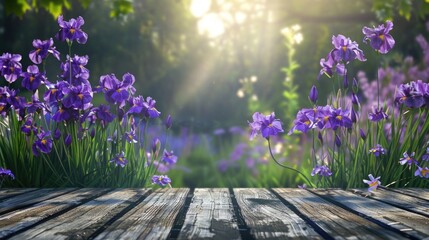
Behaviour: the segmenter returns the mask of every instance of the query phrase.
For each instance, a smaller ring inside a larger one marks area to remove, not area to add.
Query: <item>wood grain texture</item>
[[[414,197],[415,197],[427,200],[429,201],[429,189],[417,188],[402,188],[398,189],[394,188],[389,188],[388,191],[391,191],[395,192],[400,193]]]
[[[5,200],[0,201],[0,215],[17,209],[35,204],[66,193],[76,190],[72,188],[60,189],[47,188],[49,189],[41,189],[34,191],[27,192],[26,194],[22,194],[9,198],[3,199]]]
[[[16,210],[0,216],[0,238],[6,237],[18,231],[36,224],[41,221],[51,216],[67,209],[69,209],[81,203],[87,199],[101,194],[107,191],[107,189],[94,189],[84,188],[47,200],[26,208]]]
[[[229,192],[227,188],[209,189],[205,188],[203,189],[199,188],[194,191],[194,195],[188,211],[182,228],[177,239],[240,239],[240,236],[236,219],[234,215],[233,208]]]
[[[425,216],[429,218],[429,201],[407,195],[402,194],[395,192],[379,189],[370,193],[366,190],[358,189],[352,189],[351,191],[358,194],[384,202],[390,204],[399,208],[403,208]]]
[[[185,201],[189,189],[158,189],[147,197],[144,201],[137,205],[130,211],[120,218],[98,235],[95,239],[165,239],[167,238],[174,223],[175,218]]]
[[[350,192],[339,190],[311,190],[316,193],[329,198],[359,213],[363,216],[368,216],[389,226],[416,238],[421,239],[429,237],[429,218],[397,208],[391,205],[364,197],[356,195]]]
[[[348,211],[325,200],[304,189],[274,189],[280,196],[293,205],[306,216],[310,219],[326,232],[330,236],[336,239],[344,238],[347,239],[401,239],[403,237],[359,216]]]
[[[282,239],[286,238],[305,239],[317,239],[322,238],[313,230],[314,229],[290,209],[283,204],[278,198],[266,189],[257,189],[249,188],[247,189],[239,188],[234,190],[234,194],[241,209],[241,212],[247,225],[250,229],[251,234],[257,239]]]
[[[116,189],[75,208],[59,216],[49,220],[11,238],[12,239],[85,239],[96,231],[108,221],[129,205],[137,201],[149,189]]]
[[[0,200],[21,194],[36,190],[36,188],[10,188],[6,189],[0,189]]]

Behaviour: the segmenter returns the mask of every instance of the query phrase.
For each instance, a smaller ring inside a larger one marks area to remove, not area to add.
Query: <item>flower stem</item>
[[[311,181],[301,172],[298,170],[291,167],[285,165],[277,161],[276,158],[275,158],[271,148],[271,144],[269,138],[267,138],[269,151],[272,159],[273,159],[276,164],[282,167],[296,172],[302,176],[308,183],[312,188],[313,186],[313,185]]]

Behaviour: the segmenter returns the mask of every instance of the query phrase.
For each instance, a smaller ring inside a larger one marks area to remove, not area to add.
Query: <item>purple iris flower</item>
[[[377,144],[376,147],[373,148],[369,150],[369,154],[370,153],[374,154],[375,157],[379,157],[380,155],[384,155],[386,154],[386,150],[381,146],[383,145]]]
[[[51,105],[52,104],[60,101],[64,96],[62,89],[64,88],[68,88],[69,86],[69,84],[68,83],[64,81],[61,81],[56,84],[47,84],[48,89],[44,94],[43,100]]]
[[[388,115],[383,111],[383,107],[378,108],[374,106],[373,107],[373,112],[372,112],[368,114],[368,118],[369,120],[374,122],[378,122],[384,119],[388,119]]]
[[[429,88],[428,84],[423,82],[420,80],[416,81],[418,82],[413,82],[405,84],[401,84],[398,88],[396,95],[395,100],[396,103],[400,104],[404,103],[407,107],[412,108],[419,108],[423,106],[428,103],[429,97]]]
[[[123,81],[119,81],[114,74],[106,75],[100,77],[100,90],[105,94],[105,98],[109,103],[114,104],[118,104],[122,108],[125,104],[126,100],[129,100],[130,94],[134,94],[136,90],[132,85],[135,83],[135,78],[131,73],[127,73],[122,76]]]
[[[170,114],[169,114],[166,119],[164,123],[166,128],[166,129],[170,129],[172,126],[172,119]]]
[[[415,152],[412,152],[411,155],[407,155],[409,154],[406,152],[403,153],[403,158],[401,158],[399,162],[401,165],[405,165],[406,163],[410,168],[412,164],[417,164],[417,162],[414,158]]]
[[[128,161],[124,156],[124,152],[120,152],[122,153],[117,154],[114,158],[110,160],[110,162],[114,162],[116,166],[119,166],[124,167],[128,162]]]
[[[417,169],[414,174],[416,176],[424,177],[425,178],[429,178],[429,168],[427,167],[421,168],[423,167],[417,166]]]
[[[77,19],[71,18],[68,22],[63,20],[63,16],[61,14],[58,18],[58,23],[60,27],[60,31],[56,34],[56,38],[60,40],[61,41],[67,41],[65,40],[72,42],[75,40],[80,44],[85,44],[88,38],[87,34],[81,30],[81,26],[84,24],[84,20],[80,15]]]
[[[49,131],[43,132],[45,131],[41,131],[38,135],[37,133],[37,138],[32,147],[34,156],[38,156],[40,152],[45,153],[50,153],[52,149],[52,142],[51,135]]]
[[[93,109],[95,114],[96,118],[101,121],[103,126],[104,126],[113,121],[115,117],[110,111],[110,106],[105,105],[101,104]]]
[[[339,62],[342,61],[347,63],[355,59],[357,59],[360,61],[366,61],[362,50],[358,48],[358,44],[350,39],[340,34],[337,36],[333,36],[332,39],[332,44],[334,45],[334,49],[331,52],[332,57],[335,62]]]
[[[33,40],[33,46],[36,50],[32,50],[29,54],[29,57],[34,64],[38,64],[42,63],[43,59],[47,58],[48,54],[50,53],[58,60],[60,60],[60,54],[55,48],[53,45],[54,43],[52,38],[48,39],[50,40],[46,40],[42,41],[38,39]]]
[[[165,187],[167,185],[171,186],[170,183],[171,185],[171,180],[168,176],[164,175],[154,175],[152,178],[152,184],[157,184],[162,187]]]
[[[333,76],[334,72],[334,71],[340,76],[344,76],[346,72],[345,69],[345,67],[343,63],[339,63],[334,60],[330,52],[327,57],[320,60],[321,69],[318,76],[318,80],[320,80],[320,77],[324,74],[330,78]]]
[[[67,59],[65,63],[61,63],[62,74],[60,76],[61,78],[74,86],[81,85],[81,84],[90,85],[89,81],[89,77],[90,75],[89,71],[85,66],[87,65],[88,61],[88,56],[81,56],[75,55],[72,59],[71,57],[67,55]],[[71,69],[71,74],[70,72]]]
[[[387,53],[392,49],[395,44],[395,40],[393,38],[389,33],[393,28],[393,23],[390,21],[386,21],[386,26],[383,24],[373,28],[364,27],[361,31],[365,34],[364,41],[370,41],[370,46],[375,50],[383,54]]]
[[[32,135],[30,134],[32,133],[36,134],[37,132],[37,127],[34,125],[33,120],[32,118],[27,118],[27,119],[24,124],[21,128],[21,132],[22,132],[28,136],[28,135]]]
[[[338,148],[341,147],[342,142],[341,141],[341,140],[337,134],[335,134],[335,144]]]
[[[56,130],[54,132],[54,139],[57,140],[61,137],[61,132],[57,127]]]
[[[331,112],[331,116],[329,118],[330,125],[333,130],[335,130],[339,127],[351,128],[353,123],[351,119],[348,116],[350,111],[348,110],[336,109],[332,108]]]
[[[363,180],[364,183],[369,185],[368,191],[371,192],[377,189],[381,184],[380,180],[379,182],[380,176],[376,178],[374,178],[372,174],[367,175],[369,176],[369,180]]]
[[[252,117],[253,118],[253,122],[249,122],[249,125],[251,129],[251,134],[250,139],[252,139],[260,132],[263,137],[267,139],[271,136],[275,136],[279,133],[283,131],[281,123],[279,119],[275,119],[275,113],[273,112],[269,115],[265,116],[259,113],[260,112],[255,112]]]
[[[306,133],[311,129],[315,128],[316,126],[314,121],[316,114],[313,112],[317,110],[315,109],[305,109],[300,109],[302,110],[298,111],[296,119],[294,121],[294,125],[291,129],[288,134],[290,135],[295,131],[299,131],[305,133]]]
[[[91,89],[90,85],[80,84],[82,85],[74,86],[70,86],[67,88],[63,88],[62,91],[64,95],[62,102],[64,106],[64,107],[68,108],[87,109],[91,106],[91,102],[93,95],[92,89]]]
[[[168,165],[172,165],[176,164],[177,160],[178,157],[173,154],[173,151],[168,152],[168,151],[164,149],[163,155],[162,157],[162,161],[163,161]]]
[[[352,98],[352,103],[360,108],[360,102],[358,96],[354,93],[352,93],[352,97],[351,100]]]
[[[39,68],[35,65],[32,65],[27,68],[27,72],[23,72],[21,75],[23,78],[22,82],[22,86],[28,90],[33,91],[37,90],[38,88],[46,79],[45,75],[43,73],[39,72]]]
[[[17,80],[17,79],[20,75],[22,71],[22,66],[20,62],[22,58],[23,57],[19,54],[15,54],[5,53],[0,57],[1,76],[4,76],[7,82],[12,83]]]
[[[332,175],[332,173],[328,166],[324,165],[325,166],[318,166],[314,167],[311,173],[311,176],[319,175],[320,176],[328,177]]]
[[[27,111],[27,113],[32,113],[39,112],[46,109],[45,103],[41,102],[38,98],[38,96],[37,94],[33,94],[31,98],[31,101],[29,101],[25,103],[25,107]]]
[[[1,177],[5,177],[7,176],[13,179],[15,179],[15,177],[11,170],[0,167],[0,175]]]
[[[77,110],[72,109],[68,108],[60,107],[54,114],[52,117],[53,120],[57,122],[67,121],[75,119]]]
[[[315,85],[313,85],[310,91],[309,96],[310,101],[314,104],[316,104],[318,97],[318,93],[317,89]]]
[[[64,139],[64,143],[66,146],[70,146],[72,142],[72,138],[70,134],[67,134],[67,137],[66,135]]]
[[[132,131],[126,132],[124,134],[124,139],[129,143],[137,143],[137,137],[134,129],[130,130]]]
[[[137,96],[139,97],[132,98],[132,105],[127,114],[131,114],[140,116],[148,118],[154,118],[159,117],[160,113],[155,107],[155,103],[157,102],[150,97],[147,97],[145,101],[142,96]]]

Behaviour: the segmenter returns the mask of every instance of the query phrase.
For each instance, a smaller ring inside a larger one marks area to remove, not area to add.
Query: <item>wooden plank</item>
[[[416,238],[421,239],[429,237],[429,219],[423,216],[397,208],[385,203],[356,195],[350,192],[339,190],[310,190],[313,192],[333,200],[354,211],[365,216],[369,217]]]
[[[212,239],[240,239],[239,229],[234,214],[232,203],[228,189],[224,188],[212,189],[200,188],[194,190],[194,195],[181,230],[178,239],[205,239],[203,238]]]
[[[0,216],[0,238],[4,238],[21,230],[30,227],[47,218],[60,212],[64,211],[80,204],[86,200],[93,197],[98,196],[109,190],[107,189],[92,189],[84,188],[41,202],[30,207],[17,210]]]
[[[299,211],[310,219],[332,237],[336,239],[338,238],[353,239],[398,239],[405,238],[400,235],[384,228],[374,223],[348,211],[321,198],[304,189],[290,189],[281,188],[273,190],[288,202],[296,207]]]
[[[390,204],[399,208],[407,209],[407,210],[429,217],[429,201],[398,193],[381,189],[374,191],[370,193],[365,189],[352,189],[351,191],[357,194],[371,198]]]
[[[414,197],[424,199],[429,201],[429,189],[419,188],[386,188],[385,190],[391,191],[395,192],[400,193]]]
[[[250,233],[257,239],[273,239],[296,238],[298,239],[321,238],[321,236],[315,232],[313,228],[295,213],[287,207],[274,195],[266,189],[259,189],[249,188],[247,189],[239,188],[234,190],[234,194],[242,214],[247,225],[250,229]]]
[[[8,188],[6,189],[0,189],[0,200],[21,194],[32,191],[36,190],[36,188]]]
[[[34,191],[32,191],[22,194],[9,198],[0,201],[0,215],[11,211],[38,203],[46,200],[75,190],[74,188],[56,189],[50,188],[45,189],[41,189]]]
[[[176,216],[183,205],[190,189],[182,189],[174,188],[172,189],[158,189],[150,195],[142,202],[137,205],[132,209],[112,224],[106,229],[94,238],[96,239],[165,239],[167,238],[174,223]]]
[[[12,239],[54,239],[84,239],[89,237],[107,222],[113,218],[125,208],[139,200],[149,189],[115,189],[115,190],[79,206],[65,213],[27,230],[11,238]]]

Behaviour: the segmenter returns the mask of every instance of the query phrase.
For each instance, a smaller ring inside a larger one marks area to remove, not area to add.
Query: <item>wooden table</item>
[[[318,239],[418,239],[429,238],[429,189],[380,189],[371,195],[366,190],[308,189],[298,189],[278,188],[274,189],[254,188],[234,188],[194,189],[180,188],[151,190],[147,189],[111,189],[101,188],[57,189],[0,189],[0,239],[159,239],[283,239],[287,238]]]

